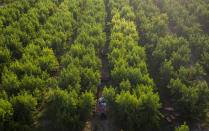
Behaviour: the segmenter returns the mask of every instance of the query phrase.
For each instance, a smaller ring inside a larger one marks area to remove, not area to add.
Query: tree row
[[[129,1],[125,1],[121,0],[120,1],[112,0],[108,2],[111,11],[112,19],[112,23],[110,41],[108,58],[110,65],[111,77],[112,81],[112,87],[108,88],[105,88],[103,92],[112,113],[114,113],[116,121],[118,121],[124,130],[150,130],[157,126],[162,116],[160,112],[161,105],[158,93],[155,92],[155,85],[153,81],[150,77],[147,69],[145,49],[141,46],[138,46],[138,40],[140,39],[137,32],[135,22],[135,15],[133,11],[132,7],[129,6]]]
[[[57,78],[58,85],[56,89],[51,93],[52,104],[54,108],[54,113],[56,116],[56,120],[60,126],[63,126],[68,129],[75,130],[82,130],[85,125],[85,122],[90,119],[93,115],[93,107],[96,103],[95,96],[98,87],[101,83],[100,79],[100,75],[101,61],[97,55],[103,47],[106,39],[103,31],[105,24],[106,13],[105,11],[104,0],[85,0],[77,2],[82,6],[76,7],[79,11],[78,26],[75,39],[72,45],[71,43],[69,50],[61,58],[61,65],[62,69]]]

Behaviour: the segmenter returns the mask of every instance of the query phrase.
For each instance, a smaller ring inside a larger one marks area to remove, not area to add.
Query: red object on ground
[[[107,110],[107,107],[104,107],[103,109],[102,105],[97,103],[95,106],[95,112],[98,112],[103,113],[107,112],[108,108]]]

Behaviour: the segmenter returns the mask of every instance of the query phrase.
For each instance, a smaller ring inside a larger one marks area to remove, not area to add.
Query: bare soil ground
[[[108,114],[106,119],[102,119],[99,115],[97,115],[91,120],[86,122],[86,126],[83,131],[120,131],[120,129],[119,128],[114,125],[116,125],[113,120],[113,118],[109,115]]]

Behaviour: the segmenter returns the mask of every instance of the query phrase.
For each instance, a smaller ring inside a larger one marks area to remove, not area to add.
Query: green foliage
[[[19,96],[12,97],[10,101],[11,101],[13,109],[14,109],[14,121],[21,125],[29,125],[33,123],[35,119],[37,112],[36,108],[37,104],[37,99],[33,97],[33,96],[26,93],[22,93],[22,94],[17,95]]]
[[[45,86],[44,88],[44,81],[38,77],[31,76],[25,75],[22,80],[21,83],[21,88],[25,89],[26,90],[31,91],[31,92],[36,89],[44,90]]]
[[[38,61],[39,65],[43,71],[48,71],[46,72],[52,73],[56,71],[57,71],[57,70],[59,66],[59,64],[56,57],[55,56],[53,52],[53,50],[46,48],[44,48],[41,52],[41,56],[39,57],[37,61]]]
[[[82,121],[84,122],[90,119],[93,115],[93,109],[92,107],[96,104],[96,100],[94,99],[94,95],[90,92],[85,92],[80,96],[79,103],[79,112],[81,119],[80,117],[81,121]]]
[[[4,130],[29,130],[35,119],[37,111],[45,101],[48,88],[58,87],[50,96],[56,117],[56,121],[60,124],[72,130],[82,130],[86,121],[91,119],[95,102],[94,95],[96,94],[97,88],[101,83],[101,74],[102,62],[98,54],[106,50],[105,44],[107,39],[108,51],[108,58],[111,76],[111,81],[114,88],[104,88],[103,93],[111,113],[114,113],[122,126],[124,130],[153,130],[159,123],[162,116],[160,110],[161,106],[158,93],[154,93],[155,81],[160,94],[167,93],[171,98],[174,108],[179,112],[182,119],[191,122],[205,119],[209,106],[209,91],[207,83],[203,80],[209,71],[209,53],[208,21],[209,15],[208,6],[209,4],[207,0],[195,0],[197,1],[180,0],[108,0],[108,5],[109,9],[105,10],[105,2],[102,0],[49,0],[0,0],[4,2],[3,6],[0,10],[0,75],[1,79],[0,86],[0,128]],[[190,130],[185,124],[175,130]],[[111,22],[107,24],[105,18],[109,18],[106,13],[110,13]],[[104,34],[110,27],[111,31]],[[150,78],[149,72],[154,80]]]
[[[197,8],[193,10],[195,14],[196,15],[198,20],[202,26],[201,29],[205,31],[207,33],[209,33],[207,29],[208,27],[209,29],[209,22],[207,21],[209,18],[208,4],[205,0],[204,2],[197,1],[198,5],[199,6],[195,7],[196,5],[193,3],[189,3],[192,4],[193,4],[193,8]]]
[[[67,89],[70,84],[73,87],[80,87],[80,84],[79,84],[81,80],[79,69],[75,66],[73,65],[69,65],[67,68],[62,70],[61,74],[60,74],[58,79],[59,85],[59,87],[63,89]]]
[[[14,4],[15,2],[18,6],[13,9],[12,9],[9,16],[4,18],[8,18],[8,20],[4,22],[10,24],[4,26],[6,27],[2,29],[2,33],[3,37],[5,40],[5,42],[3,42],[11,52],[12,56],[12,58],[21,58],[22,54],[24,51],[23,47],[27,46],[28,44],[32,42],[32,40],[38,37],[38,33],[40,29],[41,24],[45,24],[40,22],[42,21],[38,18],[44,16],[46,19],[49,17],[49,14],[52,14],[54,10],[55,6],[55,5],[52,1],[48,0],[49,1],[37,0],[39,1],[34,0],[29,2],[25,0],[20,0],[22,1],[15,1]],[[10,7],[8,6],[9,7],[6,6],[3,11],[10,11]],[[15,5],[11,4],[11,8],[16,5]],[[15,13],[19,12],[19,14],[18,15]],[[44,9],[48,11],[45,12]],[[23,6],[22,10],[21,6]],[[24,8],[28,8],[26,9],[24,9]]]
[[[18,35],[22,32],[18,29],[14,29],[12,26],[8,26],[4,31],[4,36],[5,40],[6,40],[4,44],[6,45],[8,49],[12,52],[12,57],[16,58],[20,58],[22,53],[23,53],[23,46],[21,42],[20,41],[20,36]]]
[[[77,28],[77,23],[76,25],[75,20],[71,11],[74,10],[71,6],[73,0],[70,1],[65,1],[61,3],[59,7],[60,7],[53,16],[49,17],[48,21],[47,19],[47,22],[44,17],[43,21],[46,21],[46,24],[45,24],[43,28],[45,30],[40,31],[39,33],[45,41],[45,44],[49,47],[53,49],[56,56],[59,56],[63,54],[69,47],[72,41],[72,36],[74,31],[75,33],[75,28]],[[44,43],[38,43],[40,45]],[[75,6],[74,8],[76,8]]]
[[[177,0],[178,1],[166,0],[161,0],[162,4],[162,11],[167,13],[169,17],[169,23],[171,26],[171,28],[177,35],[187,37],[187,39],[189,35],[201,32],[200,25],[201,24],[197,22],[197,17],[194,16],[194,12],[191,12],[187,9],[189,9],[191,8],[189,7],[196,8],[192,10],[197,10],[197,5],[194,4],[195,3],[197,2],[189,2],[193,4],[193,7],[190,5],[184,3],[188,3],[185,1],[185,2]]]
[[[208,95],[209,91],[208,86],[206,82],[194,82],[190,85],[188,85],[188,86],[181,82],[183,81],[178,78],[175,80],[176,79],[171,79],[168,88],[172,89],[171,90],[171,92],[175,105],[175,106],[181,114],[184,119],[190,122],[193,121],[195,121],[199,119],[205,119],[208,107],[209,107],[209,103],[208,102],[209,98]]]
[[[190,35],[189,39],[191,47],[192,47],[193,51],[194,52],[192,52],[197,59],[201,59],[201,56],[204,55],[202,54],[206,52],[207,53],[209,49],[209,37],[207,35],[197,34],[192,34],[194,35]]]
[[[69,93],[67,91],[59,89],[56,89],[56,90],[52,92],[51,97],[53,106],[57,120],[59,123],[69,127],[73,130],[77,129],[79,127],[78,124],[80,124],[79,121],[79,114],[75,113],[77,112],[78,100],[78,96],[76,92],[74,91],[73,91]]]
[[[199,76],[204,76],[205,74],[202,67],[198,64],[197,64],[193,67],[188,68],[182,67],[181,66],[178,72],[179,73],[178,76],[186,85],[191,85],[193,81],[196,81],[196,77]]]
[[[91,43],[88,47],[83,46],[85,45],[79,44],[74,44],[76,45],[72,45],[70,51],[65,55],[67,56],[62,57],[61,62],[62,65],[66,67],[70,64],[73,63],[78,66],[81,66],[85,68],[86,67],[91,67],[95,72],[95,70],[99,70],[100,69],[102,65],[101,66],[101,61],[95,53],[94,47]]]
[[[35,97],[37,98],[38,104],[40,104],[45,100],[44,96],[45,97],[47,89],[47,81],[45,81],[45,80],[38,77],[34,77],[33,75],[30,76],[26,75],[22,78],[20,88],[21,86],[21,90],[25,90],[29,92]]]
[[[130,84],[129,80],[125,80],[127,81],[123,80],[120,84],[119,90],[122,91],[130,91],[131,89],[131,84]]]
[[[185,123],[179,127],[175,128],[175,131],[189,131],[189,127],[185,124],[187,123]]]
[[[78,32],[79,35],[78,35],[76,40],[75,43],[80,43],[85,45],[86,46],[90,44],[93,44],[95,48],[95,49],[100,50],[103,48],[105,41],[105,35],[103,31],[103,29],[101,25],[90,25],[84,24],[82,28],[81,26],[81,32]]]
[[[9,128],[9,124],[8,126],[9,122],[13,121],[12,120],[14,111],[13,112],[12,104],[6,100],[0,99],[0,128],[4,130],[4,129]]]
[[[86,90],[89,91],[91,90],[92,92],[96,93],[96,89],[97,87],[100,83],[100,74],[98,70],[100,66],[101,62],[100,64],[101,61],[97,61],[99,59],[95,57],[94,57],[96,60],[91,62],[86,65],[79,62],[86,61],[85,56],[83,56],[84,58],[80,61],[78,60],[76,56],[75,60],[73,60],[73,58],[69,56],[73,61],[71,65],[70,62],[67,68],[62,70],[62,71],[59,78],[59,86],[63,89],[67,89],[70,84],[71,87],[75,87],[77,88],[81,87],[81,90],[84,91]],[[65,59],[69,57],[63,58],[63,60],[68,63],[69,59]],[[71,50],[73,51],[69,53],[72,53],[77,50]],[[76,62],[75,65],[73,63],[74,61]],[[84,53],[83,51],[82,53]]]
[[[123,92],[119,95],[117,95],[116,100],[117,105],[118,107],[117,116],[121,116],[119,118],[122,123],[123,127],[124,128],[128,130],[134,130],[134,126],[137,130],[137,126],[139,126],[134,124],[139,123],[139,121],[137,121],[137,117],[139,115],[135,112],[137,111],[137,106],[139,110],[138,102],[139,104],[137,97],[133,95],[132,95],[128,92]]]
[[[50,85],[52,80],[49,76],[54,76],[59,68],[58,59],[61,57],[56,58],[55,54],[58,56],[65,53],[65,51],[69,48],[73,38],[72,37],[73,33],[77,27],[77,24],[74,19],[74,12],[79,16],[80,10],[79,3],[74,0],[69,1],[65,0],[29,0],[31,1],[23,0],[19,0],[4,5],[4,8],[0,8],[0,12],[1,16],[0,21],[1,25],[0,34],[1,43],[0,52],[0,59],[1,63],[0,65],[1,87],[0,98],[5,100],[10,100],[14,113],[13,117],[9,122],[10,128],[6,128],[4,129],[19,130],[31,130],[31,126],[35,120],[38,106],[42,105],[46,98],[47,88],[50,86],[57,86],[55,81],[55,85]],[[77,3],[77,8],[72,4],[71,2]],[[73,86],[67,86],[71,91]],[[84,64],[89,63],[86,60]],[[81,93],[79,88],[77,92]],[[83,97],[89,96],[87,95]]]
[[[96,93],[97,89],[97,88],[100,84],[100,72],[98,71],[94,72],[93,69],[83,68],[82,71],[81,78],[81,82],[82,90],[85,91],[85,90],[88,91],[93,91],[91,92]]]
[[[167,35],[167,36],[163,38],[159,38],[157,45],[155,49],[152,53],[152,56],[153,62],[151,66],[152,72],[154,76],[155,76],[157,81],[157,85],[161,87],[166,87],[168,84],[171,78],[176,77],[176,71],[177,71],[181,68],[179,67],[186,66],[190,61],[191,51],[189,48],[189,43],[183,37],[179,37],[171,36]],[[160,77],[158,77],[159,73],[160,73]]]
[[[5,90],[4,90],[0,92],[0,99],[7,100],[8,100],[8,95]]]
[[[32,69],[36,68],[40,68],[43,71],[47,71],[48,73],[52,73],[56,71],[58,68],[59,64],[56,57],[55,56],[52,49],[46,48],[41,49],[40,46],[35,45],[31,44],[29,45],[25,48],[25,53],[24,53],[22,58],[21,61],[25,66],[26,64],[26,62],[32,63],[37,66],[32,68]],[[37,72],[39,71],[36,71],[33,73]]]
[[[167,61],[167,60],[166,58],[164,62],[163,62],[161,67],[160,68],[160,81],[163,86],[166,86],[169,82],[171,78],[175,76],[174,66],[173,68],[172,63],[171,61]]]
[[[160,13],[159,7],[158,9],[151,0],[148,1],[146,0],[139,1],[135,0],[131,0],[130,3],[130,4],[134,9],[136,16],[136,23],[138,28],[137,28],[141,38],[140,40],[140,44],[144,45],[148,50],[150,55],[151,51],[152,53],[153,48],[157,42],[157,41],[160,37],[164,37],[166,34],[166,33],[168,26],[168,18],[167,14],[163,13]]]
[[[191,52],[189,48],[189,43],[184,38],[180,37],[181,38],[176,38],[172,36],[167,36],[164,38],[160,38],[159,40],[156,48],[152,54],[156,62],[156,66],[158,66],[166,59],[171,60],[175,70],[180,69],[178,68],[182,65],[184,65],[189,62],[190,58]]]
[[[111,88],[104,88],[104,95],[107,100],[108,105],[115,110],[116,118],[121,124],[123,129],[128,130],[149,130],[157,126],[160,119],[162,115],[159,110],[161,108],[161,104],[159,104],[159,98],[158,94],[153,93],[154,84],[152,80],[149,76],[147,69],[146,61],[146,56],[144,48],[139,46],[137,42],[140,39],[136,30],[136,26],[134,23],[134,17],[130,18],[129,14],[133,13],[134,14],[131,7],[126,5],[130,4],[126,1],[116,1],[112,0],[109,4],[111,8],[111,12],[113,16],[112,21],[113,25],[111,29],[110,45],[109,48],[110,52],[108,58],[110,62],[111,68],[111,77],[116,87],[118,87],[117,91],[121,93],[116,95],[115,89]]]
[[[103,90],[103,96],[104,96],[107,103],[110,107],[113,106],[114,106],[115,101],[116,93],[115,89],[112,87],[106,88],[106,86]]]
[[[85,123],[85,121],[92,117],[93,113],[93,111],[92,107],[95,103],[94,97],[92,93],[88,92],[82,93],[83,94],[79,97],[75,90],[70,91],[72,92],[68,92],[65,90],[61,90],[59,88],[52,92],[51,97],[53,106],[57,121],[62,125],[63,125],[71,129],[72,130],[81,130]]]
[[[124,80],[129,80],[131,84],[131,85],[136,86],[138,84],[142,83],[146,85],[152,85],[152,86],[154,85],[152,79],[149,78],[148,74],[143,73],[143,71],[138,68],[129,67],[129,66],[118,63],[118,64],[114,66],[116,67],[111,71],[112,78],[115,82],[119,84],[120,83]]]
[[[183,46],[179,48],[178,48],[177,52],[173,52],[171,60],[172,60],[173,65],[175,69],[180,69],[178,68],[182,65],[186,65],[188,63],[190,59],[191,53],[190,49],[186,46],[185,45]]]
[[[0,9],[1,15],[4,18],[8,18],[4,20],[3,23],[4,26],[11,24],[15,21],[19,19],[20,16],[21,18],[21,15],[28,12],[29,8],[34,6],[34,4],[38,1],[34,0],[29,1],[25,0],[17,0],[19,1],[13,0],[1,0],[0,2],[3,2],[8,3],[4,5],[4,8]]]
[[[135,16],[134,12],[133,12],[131,7],[130,6],[126,6],[122,8],[120,15],[121,17],[127,20],[134,21],[135,20]]]
[[[81,18],[81,26],[78,30],[77,35],[75,42],[77,44],[83,44],[87,47],[91,44],[93,44],[97,53],[99,51],[104,47],[106,37],[104,32],[103,31],[105,23],[105,16],[106,18],[104,2],[103,1],[99,1],[89,0],[86,4],[86,8]]]
[[[2,86],[4,90],[6,90],[9,95],[13,94],[17,94],[19,92],[20,88],[20,82],[16,74],[10,71],[7,71],[9,70],[5,68],[5,70],[3,74],[2,75]]]
[[[118,85],[124,80],[129,80],[130,83],[133,88],[138,84],[142,83],[146,85],[149,85],[154,86],[153,81],[149,78],[149,74],[148,74],[146,65],[145,61],[146,57],[145,53],[144,48],[138,46],[137,44],[137,40],[139,39],[138,35],[136,31],[136,27],[133,21],[129,21],[125,19],[121,18],[119,13],[115,13],[112,20],[113,26],[111,30],[110,45],[109,50],[110,48],[110,54],[109,52],[108,58],[110,62],[111,68],[111,75],[114,82],[115,83],[117,83],[116,86],[120,86]]]
[[[21,78],[26,74],[29,75],[33,75],[38,76],[36,75],[41,75],[41,71],[40,67],[37,66],[28,60],[27,61],[23,61],[23,63],[19,61],[16,61],[12,63],[11,62],[10,69],[11,70],[16,74],[17,74],[18,77]],[[23,56],[23,58],[26,58],[27,60],[28,57]]]
[[[99,51],[103,48],[105,41],[105,33],[103,32],[104,26],[104,20],[105,16],[104,9],[104,5],[103,1],[99,1],[89,0],[86,4],[84,13],[81,17],[80,15],[81,23],[80,27],[77,30],[77,35],[74,42],[69,51],[66,55],[62,57],[61,62],[61,63],[64,67],[58,79],[59,87],[63,89],[68,89],[68,91],[72,91],[74,88],[80,95],[80,92],[90,91],[95,94],[96,94],[97,88],[100,84],[100,75],[101,61],[96,54]],[[93,5],[98,8],[92,8]]]
[[[137,97],[139,101],[141,110],[140,113],[143,113],[139,116],[142,116],[141,123],[141,127],[146,129],[151,127],[154,126],[158,126],[159,122],[159,121],[162,117],[162,115],[159,110],[161,107],[160,99],[158,93],[154,93],[152,87],[148,87],[143,85],[139,85],[134,91],[134,93]],[[149,121],[149,124],[145,124],[148,123]]]
[[[202,55],[202,63],[206,71],[209,72],[209,53],[208,52],[204,52]]]
[[[4,63],[6,63],[10,61],[10,59],[11,55],[10,50],[9,50],[5,47],[0,47],[0,61],[1,65]]]
[[[136,90],[134,92],[135,95],[133,95],[128,92],[121,92],[121,94],[117,95],[115,101],[117,105],[117,115],[122,123],[124,129],[129,130],[135,130],[142,129],[147,130],[152,128],[153,127],[157,126],[159,121],[161,117],[161,114],[159,110],[161,108],[161,104],[159,104],[159,98],[158,94],[154,94],[152,91],[152,88],[144,86],[138,86]]]

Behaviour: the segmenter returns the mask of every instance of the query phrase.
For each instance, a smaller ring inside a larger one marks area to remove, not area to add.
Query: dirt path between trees
[[[103,49],[100,53],[99,56],[102,61],[102,67],[100,71],[101,71],[101,84],[102,90],[104,86],[105,86],[109,87],[110,83],[110,72],[108,58],[109,49],[108,51],[110,40],[110,36],[111,32],[110,31],[111,27],[110,22],[111,24],[111,17],[110,10],[108,4],[109,4],[109,0],[104,0],[106,9],[107,15],[105,22],[106,26],[105,24],[104,32],[106,32],[106,42]],[[95,114],[92,120],[86,122],[86,126],[83,131],[119,131],[119,130],[114,122],[113,117],[107,113],[106,119],[102,119],[99,114]]]
[[[102,86],[106,85],[110,80],[110,73],[109,64],[107,56],[109,52],[108,47],[109,49],[110,37],[110,30],[111,26],[110,28],[111,16],[109,6],[108,7],[109,0],[104,0],[105,2],[105,4],[107,15],[105,22],[105,27],[104,32],[106,32],[106,42],[103,49],[100,54],[100,58],[102,59],[101,77]]]

